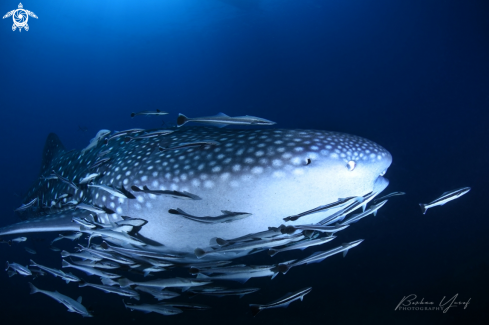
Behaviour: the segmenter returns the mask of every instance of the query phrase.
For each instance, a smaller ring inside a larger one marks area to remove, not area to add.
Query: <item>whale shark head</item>
[[[166,135],[129,141],[122,136],[109,142],[100,141],[83,151],[66,152],[57,137],[53,134],[49,136],[44,150],[41,177],[27,194],[24,203],[38,197],[39,204],[32,208],[26,221],[1,229],[0,235],[36,231],[78,230],[80,226],[71,222],[72,217],[88,211],[74,210],[77,203],[89,204],[111,212],[98,214],[98,221],[106,223],[118,221],[123,216],[145,219],[147,223],[139,232],[141,238],[172,251],[191,254],[195,248],[209,246],[214,237],[233,238],[279,226],[285,217],[336,201],[340,198],[365,195],[372,192],[377,194],[389,184],[383,176],[392,162],[391,154],[379,145],[362,137],[341,133],[316,130],[246,129],[224,129],[193,127],[184,127]],[[249,217],[231,222],[211,224],[198,222],[167,212],[171,209],[179,209],[192,216],[219,216],[224,211],[249,213]],[[91,182],[131,192],[133,199],[115,196],[100,188],[80,185],[76,188],[58,179],[48,179],[53,170],[75,184],[90,173],[101,174]],[[188,194],[199,199],[183,199],[177,197],[130,191],[133,186],[161,191],[175,191]],[[313,214],[291,223],[312,224],[320,221],[336,210]],[[212,141],[214,145],[188,146],[172,150],[159,150],[203,141]],[[98,166],[102,158],[107,160]]]

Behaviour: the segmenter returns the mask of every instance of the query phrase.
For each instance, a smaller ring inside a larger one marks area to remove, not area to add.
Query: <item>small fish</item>
[[[455,190],[446,192],[442,194],[442,196],[435,200],[427,204],[420,204],[421,209],[423,214],[425,214],[427,210],[428,209],[432,207],[439,206],[443,205],[448,202],[458,198],[463,195],[470,191],[472,189],[469,187],[465,187]]]
[[[283,219],[285,221],[295,221],[302,217],[312,214],[325,211],[334,208],[347,204],[349,202],[354,199],[357,200],[362,197],[349,197],[347,198],[341,198],[336,201],[326,205],[320,206],[310,210],[300,213],[296,215],[290,216]]]
[[[240,297],[240,298],[247,294],[251,294],[261,289],[257,288],[251,288],[229,289],[219,289],[210,291],[204,289],[205,287],[201,288],[203,289],[196,287],[198,288],[188,290],[195,294],[207,295],[212,296],[222,297],[223,296],[231,296],[236,295]]]
[[[55,246],[51,245],[50,245],[49,249],[50,247],[51,250],[56,252],[61,251],[61,249]]]
[[[352,215],[350,218],[342,222],[341,225],[347,225],[356,222],[361,219],[371,214],[375,215],[376,217],[377,211],[389,200],[384,200],[379,203],[375,205],[374,205],[367,210],[359,214]]]
[[[84,260],[86,261],[72,261],[72,263],[78,265],[82,266],[86,266],[95,268],[108,269],[117,269],[121,267],[121,265],[115,262],[102,260],[104,261],[95,262],[88,260]]]
[[[303,225],[291,226],[295,229],[302,230],[309,230],[322,232],[331,233],[335,233],[342,230],[346,229],[349,225],[342,225],[336,224],[338,225],[331,226],[311,225]]]
[[[115,286],[106,285],[102,285],[86,282],[82,280],[80,280],[79,287],[84,287],[89,286],[103,291],[107,293],[113,293],[117,294],[121,296],[125,296],[133,298],[137,300],[141,299],[140,298],[139,293],[131,289],[123,288],[119,288]]]
[[[81,295],[77,300],[75,300],[56,291],[51,291],[41,290],[37,288],[31,283],[29,281],[29,285],[31,290],[30,294],[42,293],[65,305],[68,309],[69,312],[75,312],[80,314],[84,317],[93,317],[88,311],[82,304],[82,299]]]
[[[38,203],[38,199],[37,197],[35,198],[29,202],[25,204],[23,204],[18,208],[14,210],[15,212],[24,211],[32,207],[37,201]]]
[[[279,235],[283,233],[282,230],[286,228],[286,225],[282,225],[278,227],[269,227],[269,230],[256,233],[254,233],[242,236],[237,238],[229,239],[228,240],[217,237],[215,240],[217,245],[222,246],[233,244],[233,243],[249,241],[257,239],[262,239],[271,238]]]
[[[101,258],[110,260],[120,264],[129,265],[135,264],[136,263],[132,260],[122,256],[118,256],[117,254],[112,254],[108,252],[100,250],[84,247],[83,246],[79,244],[78,246],[81,251],[85,251],[97,256],[101,257]]]
[[[121,191],[114,188],[106,185],[102,185],[88,184],[88,187],[91,187],[100,189],[107,192],[112,195],[116,197],[128,199],[129,197]]]
[[[179,309],[174,307],[168,306],[163,306],[159,304],[153,304],[155,305],[147,304],[134,305],[132,304],[126,304],[123,299],[124,306],[129,309],[134,310],[142,311],[146,313],[152,312],[157,313],[164,315],[173,315],[178,314],[183,312]]]
[[[30,266],[32,266],[36,267],[53,275],[53,276],[62,278],[66,276],[66,273],[60,270],[52,268],[38,264],[31,259],[30,262]]]
[[[97,269],[85,266],[76,265],[68,263],[66,260],[62,260],[62,267],[65,268],[71,267],[82,271],[89,275],[96,275],[102,277],[111,278],[118,278],[121,276],[119,275],[107,272],[101,271]]]
[[[31,276],[32,274],[32,273],[28,268],[27,266],[25,267],[17,263],[11,262],[13,263],[9,263],[7,260],[5,266],[6,266],[5,271],[8,271],[9,269],[10,268],[15,271],[21,275],[26,276]]]
[[[335,236],[328,236],[330,237],[325,237],[317,239],[311,240],[307,240],[301,241],[295,244],[279,249],[269,249],[268,254],[272,257],[278,253],[291,250],[300,249],[304,249],[313,246],[321,245],[326,243],[336,238]]]
[[[208,249],[197,248],[193,251],[197,258],[201,258],[208,254],[212,254],[228,252],[233,251],[238,251],[268,248],[285,245],[285,244],[302,239],[305,236],[301,235],[290,237],[273,239],[267,239],[259,240],[248,242],[240,242],[233,245],[225,246],[214,249]]]
[[[148,281],[142,282],[132,281],[128,279],[123,278],[119,280],[120,287],[127,287],[135,285],[149,287],[165,288],[172,287],[180,287],[184,291],[190,287],[197,286],[202,286],[211,283],[211,281],[203,279],[187,278],[183,278],[178,277],[174,278],[159,279]]]
[[[243,219],[251,215],[251,213],[239,212],[233,212],[225,210],[220,211],[224,214],[219,216],[213,217],[208,216],[202,217],[193,216],[187,213],[180,209],[170,209],[168,212],[171,214],[175,214],[194,221],[198,222],[211,224],[222,223],[227,223],[238,220]]]
[[[133,185],[131,189],[136,192],[141,192],[149,194],[158,195],[167,195],[178,199],[197,200],[201,200],[201,198],[196,195],[190,193],[185,191],[181,192],[177,191],[163,190],[150,190],[147,186],[143,186],[143,190],[138,187]]]
[[[84,234],[81,232],[75,232],[74,234],[70,235],[65,235],[59,234],[59,237],[55,238],[51,243],[52,244],[57,241],[61,240],[62,239],[68,239],[74,241],[79,239]]]
[[[80,204],[76,205],[76,208],[81,209],[82,209],[99,214],[107,213],[106,211],[100,208],[96,207],[95,206],[83,203],[78,203]]]
[[[149,294],[151,295],[159,301],[167,299],[171,299],[176,297],[180,295],[180,294],[167,290],[163,290],[159,288],[140,286],[136,286],[135,289]]]
[[[20,237],[10,240],[12,242],[18,242],[16,243],[25,242],[27,239],[27,237]]]
[[[294,263],[287,265],[284,270],[280,271],[285,274],[290,268],[304,264],[317,263],[322,261],[328,257],[343,252],[343,256],[345,257],[349,249],[353,248],[359,245],[364,240],[362,239],[343,244],[342,245],[327,251],[322,251],[316,252],[309,256]]]
[[[389,194],[381,197],[380,198],[376,198],[371,202],[374,203],[375,203],[386,199],[395,196],[399,196],[407,194],[404,192],[393,192]]]
[[[85,218],[73,217],[72,220],[72,222],[74,222],[80,225],[84,226],[88,228],[96,228],[97,226],[91,221]]]
[[[188,143],[184,143],[171,147],[163,147],[159,146],[159,151],[166,151],[173,150],[186,149],[202,147],[207,147],[220,145],[220,143],[216,141],[210,140],[202,140],[204,141],[199,141]]]
[[[71,187],[76,191],[78,190],[78,188],[73,182],[62,176],[54,170],[52,170],[52,174],[56,176],[58,179]]]
[[[71,273],[65,273],[65,274],[62,278],[66,283],[73,282],[80,282],[81,280],[76,276]]]
[[[89,233],[92,235],[89,237],[93,237],[94,235],[98,236],[114,238],[114,239],[119,240],[125,243],[137,246],[144,246],[147,244],[134,237],[129,235],[126,233],[115,231],[103,229],[92,229],[82,226],[80,226],[80,231]],[[129,226],[121,226],[124,227],[131,227]]]
[[[170,113],[162,111],[161,111],[158,109],[155,110],[157,111],[152,111],[146,110],[135,113],[133,111],[131,114],[131,118],[132,118],[138,115],[166,115]]]
[[[100,173],[92,173],[90,174],[89,174],[80,180],[79,182],[80,186],[82,184],[86,184],[90,182],[95,179],[101,175]]]
[[[277,123],[262,118],[251,116],[245,116],[231,117],[223,113],[219,113],[214,116],[201,117],[195,118],[189,118],[183,114],[179,114],[177,121],[177,126],[180,127],[189,122],[194,122],[223,127],[227,125],[273,125]]]
[[[24,247],[24,248],[28,253],[32,254],[36,254],[38,253],[34,250],[28,247]]]
[[[166,303],[161,303],[159,304],[160,306],[171,307],[177,308],[183,310],[206,310],[210,308],[209,306],[204,305],[200,304],[186,303],[168,303],[164,302]]]
[[[137,218],[133,218],[124,216],[120,216],[124,219],[121,221],[117,221],[116,224],[118,226],[129,225],[135,227],[140,227],[144,226],[147,222],[146,220]]]
[[[172,130],[156,130],[158,131],[154,131],[143,134],[135,137],[127,136],[125,137],[124,141],[127,143],[133,140],[140,140],[153,138],[170,134],[176,131]]]
[[[88,168],[90,169],[95,169],[101,166],[109,161],[110,161],[111,158],[109,157],[104,157],[106,158],[101,158],[94,162],[95,163]]]
[[[61,252],[61,256],[64,258],[69,257],[67,256],[76,257],[85,260],[97,261],[101,261],[103,258],[99,256],[97,256],[85,251],[75,253],[71,253],[64,250],[62,251]]]
[[[119,247],[109,245],[108,243],[104,241],[101,245],[102,248],[106,250],[111,250],[123,255],[136,256],[142,256],[159,259],[168,260],[173,260],[181,258],[178,255],[166,254],[160,252],[148,251],[141,249],[135,249]]]
[[[136,128],[132,129],[116,132],[112,135],[109,137],[105,139],[105,144],[107,145],[109,141],[121,137],[125,135],[136,133],[139,133],[144,131],[144,129]],[[98,155],[100,157],[104,155],[109,152],[110,152],[111,149],[107,149],[103,155],[101,151]]]
[[[249,304],[251,311],[252,315],[255,316],[261,311],[265,309],[276,308],[281,307],[285,308],[292,302],[299,299],[302,301],[304,296],[312,291],[312,287],[308,287],[289,294],[280,299],[268,304]]]

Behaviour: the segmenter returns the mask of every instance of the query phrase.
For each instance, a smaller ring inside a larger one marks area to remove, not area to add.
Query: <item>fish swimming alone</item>
[[[440,197],[433,201],[429,203],[425,204],[419,204],[421,208],[423,214],[426,214],[427,209],[431,208],[432,207],[439,206],[443,205],[448,202],[458,198],[467,193],[472,189],[469,187],[465,187],[463,188],[462,188],[450,191],[444,192]]]
[[[174,254],[182,260],[195,261],[194,249],[201,247],[209,247],[211,240],[217,238],[229,239],[265,231],[270,227],[279,227],[285,217],[298,214],[336,201],[340,198],[363,197],[370,193],[364,204],[387,187],[388,182],[383,176],[393,160],[390,153],[378,144],[357,136],[342,133],[314,130],[255,129],[229,129],[198,127],[181,127],[168,134],[162,132],[158,136],[127,142],[122,137],[111,140],[107,145],[100,140],[109,133],[105,130],[99,132],[88,148],[78,151],[66,151],[55,133],[48,136],[44,150],[40,176],[49,176],[53,171],[73,184],[79,184],[81,180],[91,173],[99,174],[95,183],[113,188],[150,188],[160,191],[175,191],[195,196],[201,199],[180,199],[175,197],[134,191],[135,200],[115,196],[101,188],[81,186],[76,189],[68,184],[55,179],[38,179],[22,201],[29,203],[38,198],[31,208],[17,212],[27,220],[0,229],[0,236],[38,232],[80,231],[80,224],[72,222],[73,218],[92,220],[95,213],[97,221],[108,225],[124,220],[122,216],[145,219],[148,223],[140,229],[134,242],[143,241],[145,250]],[[193,216],[218,216],[224,211],[244,211],[252,215],[227,223],[203,223],[170,214],[168,209],[180,209]],[[305,216],[296,221],[288,221],[290,225],[315,224],[339,210],[341,206]],[[206,254],[204,260],[224,260],[246,255],[250,251],[241,251]],[[198,142],[203,140],[220,142],[218,146],[200,146],[160,152],[159,147],[170,148],[181,144]],[[80,203],[74,206],[59,207],[46,204],[67,193]],[[100,160],[99,153],[110,149],[105,156],[106,162],[95,167],[94,163]],[[125,237],[109,238],[113,241],[123,242]],[[159,130],[147,130],[155,135]],[[100,235],[104,230],[96,230]]]

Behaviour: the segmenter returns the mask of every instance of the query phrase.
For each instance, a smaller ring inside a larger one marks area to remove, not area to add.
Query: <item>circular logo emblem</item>
[[[28,16],[25,10],[21,9],[19,9],[14,13],[13,18],[15,25],[19,27],[23,27],[27,24],[28,18]]]

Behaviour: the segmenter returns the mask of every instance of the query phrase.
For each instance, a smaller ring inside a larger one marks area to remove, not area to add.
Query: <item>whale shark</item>
[[[336,201],[340,198],[369,196],[369,200],[386,188],[389,182],[384,176],[392,161],[392,156],[386,149],[374,142],[358,136],[343,133],[319,130],[283,129],[228,129],[205,127],[183,127],[162,132],[157,130],[135,131],[136,137],[115,136],[112,141],[103,141],[110,131],[101,130],[86,149],[67,151],[56,134],[49,134],[43,150],[40,175],[23,199],[24,204],[37,199],[31,208],[17,212],[23,221],[1,228],[0,235],[8,235],[41,232],[79,231],[85,227],[72,221],[74,217],[95,219],[102,224],[114,224],[128,217],[142,219],[147,222],[135,236],[148,250],[169,251],[192,257],[197,247],[209,247],[215,238],[229,239],[266,230],[284,224],[284,217],[296,214]],[[246,217],[227,222],[203,223],[168,212],[178,210],[196,217],[220,216],[225,212],[246,214]],[[336,212],[339,208],[305,216],[286,225],[315,224]],[[210,259],[230,259],[248,252],[209,254]],[[90,186],[79,182],[87,176],[91,178]],[[214,145],[181,145],[210,142]],[[148,189],[148,191],[133,191],[131,187]],[[160,147],[181,149],[161,151]],[[93,207],[93,211],[87,210],[87,206]]]

